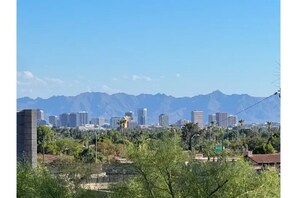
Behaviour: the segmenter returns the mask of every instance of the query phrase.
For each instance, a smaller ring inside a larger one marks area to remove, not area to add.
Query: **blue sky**
[[[57,0],[18,0],[17,9],[17,97],[28,96],[34,98],[38,97],[47,98],[54,95],[74,95],[88,91],[96,91],[105,92],[110,94],[120,92],[136,95],[143,93],[163,93],[177,97],[207,94],[218,89],[227,94],[246,93],[255,96],[269,96],[279,88],[280,71],[280,5],[278,0],[200,0],[176,1],[164,0],[136,1],[128,0],[91,0],[87,1],[65,0],[61,1]]]

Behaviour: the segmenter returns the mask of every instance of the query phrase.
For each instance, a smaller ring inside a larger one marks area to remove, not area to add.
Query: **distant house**
[[[245,157],[249,161],[254,165],[256,170],[262,169],[262,168],[266,166],[267,167],[271,167],[280,168],[280,153],[270,154],[252,154],[252,153],[250,150]]]

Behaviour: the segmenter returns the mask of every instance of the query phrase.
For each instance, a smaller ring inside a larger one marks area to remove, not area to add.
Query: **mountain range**
[[[237,94],[227,95],[218,90],[205,95],[199,95],[191,97],[178,97],[168,96],[164,94],[141,94],[136,96],[123,93],[118,93],[110,95],[105,93],[97,92],[87,92],[74,96],[53,96],[46,99],[38,98],[34,99],[27,97],[17,98],[17,109],[42,109],[46,117],[50,115],[58,115],[62,113],[69,112],[88,111],[89,115],[89,119],[97,117],[104,117],[108,123],[110,117],[117,116],[123,117],[126,111],[133,111],[137,119],[137,110],[144,107],[148,109],[148,123],[153,124],[158,123],[158,116],[163,113],[168,114],[170,123],[174,123],[180,119],[191,119],[191,111],[198,110],[204,112],[204,122],[208,122],[208,115],[218,112],[226,112],[230,115],[236,115],[238,119],[243,119],[247,123],[263,123],[267,121],[280,122],[280,99],[278,95],[274,95],[268,98],[262,97],[255,97],[245,94]]]

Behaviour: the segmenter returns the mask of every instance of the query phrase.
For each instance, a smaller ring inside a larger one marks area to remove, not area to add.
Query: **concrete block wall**
[[[18,160],[24,159],[25,158],[33,167],[37,167],[37,110],[27,109],[19,112],[17,112],[17,156]]]

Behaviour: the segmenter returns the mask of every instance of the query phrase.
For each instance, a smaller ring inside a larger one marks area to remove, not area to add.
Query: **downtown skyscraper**
[[[60,125],[62,127],[69,127],[69,115],[71,114],[67,113],[63,113],[59,115]]]
[[[236,126],[237,122],[237,120],[236,116],[232,115],[229,115],[228,118],[228,127],[232,127]]]
[[[88,112],[86,111],[79,111],[81,112],[77,112],[77,126],[85,126],[83,125],[88,124]]]
[[[147,113],[147,108],[141,108],[139,109],[138,110],[138,125],[146,125],[148,124]]]
[[[216,125],[216,114],[211,114],[209,115],[208,116],[208,126],[211,126],[213,122],[214,125]]]
[[[224,127],[222,128],[227,128],[228,124],[228,122],[227,113],[225,112],[219,112],[217,113],[216,114],[216,122],[217,126]]]
[[[58,126],[58,116],[51,115],[53,116],[49,116],[49,123],[53,126]]]
[[[197,123],[198,123],[198,127],[202,128],[204,127],[203,120],[203,111],[192,111],[191,114],[191,119],[192,123],[196,124]]]
[[[163,127],[165,127],[169,126],[169,118],[167,114],[163,114],[159,115],[159,125]]]

